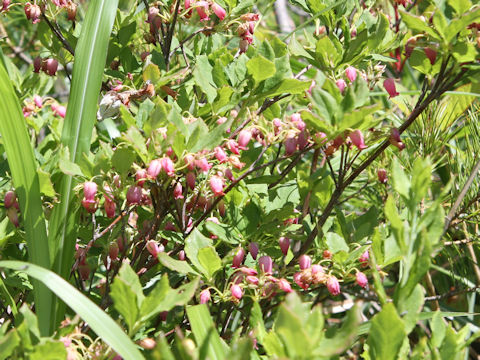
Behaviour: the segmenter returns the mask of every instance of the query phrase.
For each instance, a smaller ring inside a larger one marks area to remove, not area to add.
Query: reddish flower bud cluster
[[[248,47],[253,41],[253,35],[256,24],[259,18],[259,14],[249,13],[241,16],[240,20],[244,22],[238,26],[237,31],[238,36],[241,38],[239,46],[240,53],[243,53],[247,51]]]
[[[19,219],[18,215],[19,209],[19,205],[17,199],[16,193],[13,191],[8,191],[5,193],[4,200],[4,206],[7,210],[6,212],[8,217],[10,221],[15,227],[19,227]]]
[[[46,59],[42,59],[41,57],[36,57],[33,62],[34,70],[35,73],[39,73],[41,69],[42,71],[51,76],[55,76],[58,68],[58,61],[55,59],[50,58]]]

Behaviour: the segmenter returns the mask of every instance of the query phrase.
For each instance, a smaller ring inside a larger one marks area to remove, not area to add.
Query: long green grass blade
[[[13,182],[19,201],[22,217],[24,224],[30,262],[48,268],[50,267],[50,263],[47,234],[43,210],[40,195],[39,179],[36,171],[37,167],[32,146],[30,142],[25,120],[23,116],[19,101],[4,66],[0,62],[0,133],[6,153]],[[50,321],[52,316],[51,309],[54,297],[52,293],[42,284],[34,282],[34,299],[39,321],[39,325],[42,335],[48,335],[52,329]]]
[[[69,148],[71,161],[78,163],[84,153],[89,151],[97,106],[106,59],[109,40],[119,0],[94,0],[89,2],[85,20],[82,26],[82,31],[75,52],[75,60],[73,69],[72,84],[61,140],[63,144]],[[74,227],[74,213],[72,209],[74,179],[70,176],[65,175],[61,182],[61,202],[54,210],[49,227],[49,240],[55,271],[64,278],[68,277],[73,258],[75,238]],[[61,321],[63,317],[62,305],[57,312],[55,322]]]
[[[138,348],[124,332],[118,324],[93,302],[71,285],[56,274],[44,268],[24,262],[18,261],[0,261],[0,268],[6,268],[24,272],[28,275],[40,281],[61,299],[83,319],[97,335],[103,339],[108,344],[121,356],[125,359],[144,359]]]

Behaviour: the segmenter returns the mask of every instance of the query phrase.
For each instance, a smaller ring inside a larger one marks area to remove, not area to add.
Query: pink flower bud
[[[253,259],[256,260],[258,254],[259,248],[257,243],[255,242],[251,242],[249,245],[249,251]]]
[[[259,279],[255,276],[249,275],[248,277],[247,275],[245,280],[249,283],[253,285],[258,285],[259,283]]]
[[[162,168],[167,174],[167,175],[171,177],[174,176],[175,172],[174,165],[173,161],[168,157],[165,157],[161,159],[160,160],[162,167]]]
[[[215,14],[221,21],[225,19],[226,13],[225,9],[222,8],[219,4],[215,3],[214,2],[211,6]]]
[[[239,150],[238,145],[236,141],[232,139],[231,139],[226,142],[226,144],[227,148],[233,153],[237,155],[241,154],[239,152]]]
[[[196,177],[194,173],[192,172],[188,172],[186,176],[186,182],[188,187],[192,190],[194,190],[195,186]]]
[[[231,291],[232,296],[236,299],[239,300],[243,297],[243,292],[242,288],[238,285],[236,284],[232,284],[230,289]]]
[[[311,285],[306,281],[305,281],[303,272],[298,272],[294,274],[293,279],[294,277],[294,282],[301,288],[305,290],[309,288],[308,287]]]
[[[246,150],[248,144],[251,139],[252,135],[252,132],[249,130],[241,130],[239,134],[237,139],[238,143],[238,147],[243,150]]]
[[[364,266],[366,266],[368,264],[369,260],[369,253],[367,249],[359,258],[359,262]]]
[[[389,94],[389,98],[391,98],[399,95],[399,94],[396,90],[395,82],[393,78],[389,78],[384,80],[384,87],[388,94]]]
[[[322,266],[317,264],[315,264],[311,266],[311,273],[315,275],[315,274],[320,273],[324,273],[324,270]]]
[[[224,150],[220,147],[216,147],[214,150],[215,152],[215,156],[217,160],[221,163],[224,163],[227,159],[227,155]]]
[[[65,107],[61,105],[56,104],[52,104],[51,107],[54,113],[55,114],[63,118],[65,118],[66,112],[66,107]]]
[[[351,81],[349,82],[354,82],[356,80],[357,76],[357,71],[355,67],[349,66],[345,71],[346,77]]]
[[[324,250],[323,253],[323,258],[326,259],[331,259],[333,254],[332,255],[331,251],[327,250]]]
[[[193,155],[192,154],[188,154],[184,156],[184,161],[187,166],[189,170],[194,170],[195,168],[195,159]]]
[[[414,37],[412,37],[408,39],[406,44],[405,47],[405,54],[406,58],[409,58],[411,55],[414,49],[416,42],[416,38]]]
[[[40,22],[41,11],[40,7],[36,4],[32,4],[28,2],[27,2],[24,7],[24,11],[28,20],[32,20],[33,25],[34,24]]]
[[[43,106],[43,101],[42,97],[38,95],[34,95],[33,100],[35,104],[38,108],[42,108]]]
[[[368,284],[368,280],[365,274],[361,272],[357,272],[356,275],[356,280],[357,284],[363,288],[367,288],[366,287]]]
[[[218,176],[212,176],[210,179],[210,187],[215,196],[219,196],[224,195],[223,190],[223,185],[224,187],[223,180],[223,179]]]
[[[109,256],[112,261],[117,259],[118,257],[119,250],[119,246],[118,246],[117,242],[114,241],[109,244]]]
[[[308,144],[308,140],[309,136],[307,132],[305,131],[301,131],[297,136],[297,143],[300,150],[304,149]]]
[[[147,178],[147,172],[145,169],[141,169],[137,171],[135,176],[136,180],[138,186],[143,187],[144,184]]]
[[[2,7],[0,11],[6,11],[8,10],[8,6],[10,5],[11,0],[3,0],[2,3]]]
[[[301,255],[298,260],[299,262],[300,269],[303,270],[307,269],[311,267],[312,260],[310,256],[306,255]]]
[[[367,147],[364,142],[363,134],[362,133],[360,130],[353,130],[349,135],[349,137],[353,144],[354,145],[359,149],[357,150],[362,150],[366,148],[368,148]]]
[[[5,194],[4,201],[4,205],[7,209],[13,206],[15,203],[17,199],[16,194],[14,191],[7,191]]]
[[[243,274],[251,276],[254,276],[258,274],[256,270],[251,268],[247,267],[244,266],[239,269]]]
[[[424,50],[425,54],[429,60],[432,66],[435,62],[436,61],[437,53],[436,51],[430,48],[426,47]]]
[[[212,166],[207,160],[205,157],[203,157],[195,161],[195,164],[202,172],[207,173],[210,169]]]
[[[184,261],[186,258],[185,252],[184,250],[180,250],[178,254],[178,258],[180,261]]]
[[[231,169],[230,168],[226,168],[224,171],[224,174],[226,178],[230,181],[234,182],[235,180],[234,176]]]
[[[188,10],[191,6],[191,1],[189,0],[185,0],[184,5],[185,10]]]
[[[182,199],[184,198],[183,193],[183,191],[181,183],[178,182],[175,186],[174,191],[173,190],[174,199]]]
[[[200,304],[205,304],[209,302],[211,298],[210,290],[206,289],[202,291],[201,292],[199,296],[200,302]]]
[[[148,252],[153,256],[151,257],[157,258],[157,257],[159,253],[164,251],[163,245],[159,245],[156,241],[152,240],[149,240],[146,245],[146,248]]]
[[[128,205],[129,204],[140,204],[142,197],[142,188],[138,186],[133,186],[133,185],[128,188],[126,197]]]
[[[196,8],[196,10],[199,16],[201,21],[206,21],[210,20],[209,15],[209,5],[207,1],[197,1],[195,2]]]
[[[296,135],[294,132],[290,132],[287,136],[284,142],[285,150],[285,155],[289,156],[293,154],[297,149],[297,140]]]
[[[83,198],[82,201],[82,205],[88,213],[95,213],[95,212],[97,208],[97,202],[95,199],[89,200],[85,198]]]
[[[12,224],[16,227],[19,227],[19,221],[17,209],[15,207],[11,207],[6,210],[7,216]]]
[[[116,205],[114,201],[108,200],[110,199],[106,196],[105,195],[104,209],[107,217],[110,218],[114,218],[115,216]]]
[[[160,160],[159,159],[155,159],[151,161],[147,170],[147,174],[152,178],[156,178],[158,176],[162,169],[162,165]]]
[[[83,191],[85,199],[90,200],[94,200],[95,197],[97,192],[97,184],[94,182],[88,181],[90,182],[85,182],[83,186]]]
[[[378,169],[377,172],[378,181],[383,184],[386,184],[388,180],[387,173],[387,171],[385,169],[381,168],[382,169]]]
[[[391,128],[391,134],[389,140],[391,144],[395,146],[401,151],[405,148],[405,146],[401,140],[399,130],[396,128]]]
[[[33,62],[34,70],[35,73],[39,73],[42,67],[42,63],[43,61],[41,57],[36,57]]]
[[[56,74],[58,67],[58,61],[55,59],[47,59],[46,62],[46,69],[45,71],[48,75],[53,76]]]
[[[338,281],[336,277],[334,276],[329,276],[326,283],[328,291],[334,296],[340,294],[340,286]]]
[[[345,81],[342,79],[340,79],[336,81],[336,84],[341,93],[343,94],[344,91],[347,85]]]
[[[273,263],[271,257],[267,256],[261,256],[258,261],[259,267],[262,272],[266,274],[271,274],[272,272],[272,267]]]
[[[290,245],[290,239],[286,237],[280,237],[279,240],[279,245],[282,252],[285,256],[288,254],[288,250]]]
[[[239,248],[233,258],[232,265],[233,268],[239,268],[243,262],[244,261],[245,253],[244,249],[243,248]]]
[[[290,284],[286,279],[282,278],[281,280],[280,278],[277,284],[280,290],[282,290],[288,293],[293,292],[293,291]]]

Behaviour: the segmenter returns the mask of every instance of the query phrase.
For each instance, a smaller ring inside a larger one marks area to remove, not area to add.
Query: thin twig
[[[55,28],[44,13],[42,13],[42,17],[45,21],[49,27],[62,44],[67,51],[73,56],[74,56],[74,50],[59,30]]]

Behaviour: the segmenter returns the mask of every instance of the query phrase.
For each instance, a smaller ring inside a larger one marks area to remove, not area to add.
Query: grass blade
[[[23,116],[20,104],[8,75],[1,61],[0,66],[0,113],[2,117],[0,121],[0,133],[5,149],[14,185],[18,197],[25,229],[30,262],[48,268],[50,267],[50,261],[46,228],[43,210],[40,195],[40,187],[37,171],[37,165],[29,138],[25,120]],[[39,325],[42,335],[48,335],[52,329],[51,325],[53,294],[41,284],[34,282],[34,298],[39,321]],[[4,55],[0,53],[0,59]]]
[[[75,288],[56,274],[44,268],[24,262],[18,261],[0,261],[0,268],[6,268],[24,272],[31,277],[40,281],[61,299],[85,321],[95,333],[114,349],[117,353],[125,359],[144,359],[138,348],[124,332],[118,324],[93,302]]]
[[[109,40],[119,0],[95,0],[89,2],[85,20],[82,27],[82,31],[75,52],[75,60],[73,69],[72,84],[61,140],[63,144],[69,148],[71,161],[78,163],[84,153],[89,151],[93,127],[96,119],[96,111],[106,59]],[[55,260],[54,269],[62,277],[67,278],[69,273],[73,258],[75,238],[74,227],[74,213],[72,205],[72,189],[74,185],[74,179],[70,176],[65,175],[61,182],[61,202],[54,210],[49,227],[49,241],[52,255]],[[63,317],[62,305],[57,312],[55,323],[59,324]]]

